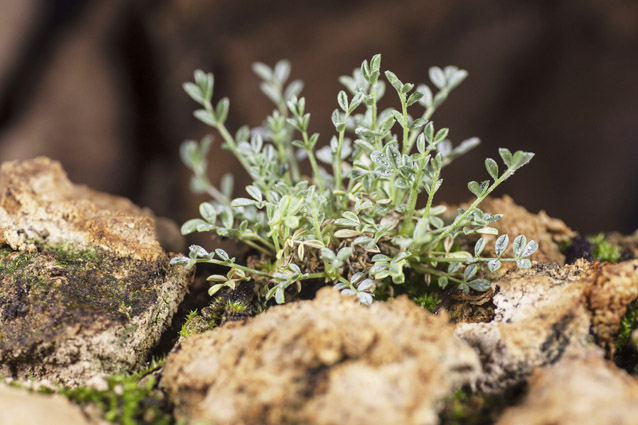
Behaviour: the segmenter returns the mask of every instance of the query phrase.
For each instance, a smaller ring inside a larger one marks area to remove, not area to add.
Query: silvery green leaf
[[[266,82],[262,82],[260,85],[261,90],[272,102],[277,103],[281,100],[280,98],[280,94],[278,90],[270,84]]]
[[[349,238],[356,237],[361,235],[361,232],[355,231],[357,230],[347,229],[340,229],[335,232],[334,233],[334,237],[339,238]]]
[[[447,128],[443,128],[439,130],[438,130],[434,139],[433,143],[436,144],[444,140],[447,136],[449,132],[449,129]]]
[[[386,256],[388,255],[381,254],[377,254],[372,257],[371,261],[375,263],[380,262],[388,262],[390,261],[390,257]]]
[[[218,249],[215,249],[215,253],[216,253],[218,257],[224,261],[229,261],[229,256],[226,251],[220,248],[216,248]]]
[[[432,122],[430,122],[425,126],[424,131],[425,138],[428,143],[433,143],[434,137],[434,127]]]
[[[498,178],[499,171],[498,170],[498,164],[493,159],[489,158],[488,157],[485,161],[485,165],[488,172],[491,177],[495,180]]]
[[[524,249],[527,242],[525,235],[519,235],[514,239],[513,244],[513,250],[514,256],[519,259],[522,255]]]
[[[208,111],[203,109],[199,109],[195,111],[194,111],[193,115],[198,119],[208,125],[212,127],[216,127],[217,125],[217,121],[215,117]]]
[[[347,289],[344,289],[340,292],[344,295],[348,295],[349,296],[356,295],[356,291],[350,288],[345,288]]]
[[[231,210],[229,209],[225,209],[221,211],[220,215],[220,219],[222,223],[223,226],[228,229],[232,228],[233,222],[234,222],[234,218]]]
[[[406,94],[414,88],[414,84],[410,83],[406,83],[404,84],[403,84],[400,91],[402,92],[400,93]]]
[[[300,80],[295,80],[291,82],[290,82],[286,88],[284,92],[284,100],[288,100],[299,95],[303,89],[304,85],[302,81]]]
[[[357,289],[360,291],[365,291],[373,287],[375,283],[374,280],[370,279],[365,279],[358,285]]]
[[[531,267],[531,261],[528,259],[518,259],[516,263],[519,268],[526,269]]]
[[[358,223],[360,222],[359,218],[357,215],[350,211],[346,211],[341,215],[345,218],[351,221]]]
[[[403,86],[403,84],[402,83],[394,73],[390,71],[385,71],[385,75],[387,79],[390,83],[395,89],[396,91],[400,93]]]
[[[344,247],[339,250],[336,256],[337,259],[341,261],[345,261],[352,253],[354,248],[350,247]]]
[[[461,263],[459,262],[451,262],[448,266],[447,273],[451,275],[452,274],[456,273],[459,269],[461,265]]]
[[[403,117],[402,113],[397,110],[393,109],[391,112],[394,118],[397,122],[402,123],[403,121]]]
[[[514,153],[512,161],[512,168],[517,169],[518,169],[527,164],[534,157],[534,153],[521,151],[518,151]]]
[[[513,164],[513,158],[511,153],[508,149],[504,148],[499,148],[499,154],[501,157],[504,163],[510,168]]]
[[[222,284],[215,284],[208,289],[208,292],[209,296],[212,296],[226,285]]]
[[[468,183],[468,188],[472,194],[473,193],[475,196],[479,197],[481,194],[479,183],[475,181],[472,181]]]
[[[268,300],[272,298],[274,294],[278,287],[279,286],[274,286],[268,291],[265,297]]]
[[[360,303],[364,305],[368,305],[372,304],[373,300],[373,296],[369,293],[365,292],[358,292],[357,295],[358,298]]]
[[[363,276],[364,276],[363,273],[359,272],[356,273],[351,276],[350,281],[350,283],[355,284],[360,281]]]
[[[274,72],[274,78],[281,83],[284,83],[288,78],[290,74],[290,68],[291,70],[290,62],[286,60],[281,60],[275,65]]]
[[[429,212],[429,215],[433,216],[434,215],[439,215],[443,213],[447,210],[447,207],[444,205],[439,205],[431,208]]]
[[[206,103],[205,102],[205,100],[201,91],[199,87],[195,84],[190,82],[187,82],[183,84],[183,88],[186,93],[195,101],[200,104]]]
[[[372,72],[378,71],[380,70],[381,58],[381,54],[375,54],[372,58],[370,62],[370,68]]]
[[[208,253],[204,248],[198,245],[191,245],[189,248],[189,256],[191,259],[195,259],[199,257],[204,257],[209,254]]]
[[[364,236],[359,236],[352,241],[353,246],[354,245],[357,245],[367,243],[373,240],[371,237],[363,235]]]
[[[332,164],[333,160],[331,150],[328,146],[322,146],[320,149],[315,152],[315,155],[318,160],[324,163],[328,164]]]
[[[489,271],[492,272],[493,272],[499,269],[501,265],[501,262],[497,259],[492,259],[488,261],[487,266]]]
[[[503,234],[505,235],[502,235],[498,238],[497,239],[495,243],[495,253],[499,258],[504,253],[509,243],[509,237],[507,234]]]
[[[487,227],[482,227],[476,230],[475,233],[480,234],[490,235],[494,235],[494,236],[498,235],[498,230],[495,228],[490,227],[486,226]]]
[[[382,271],[387,269],[387,264],[383,264],[379,263],[380,264],[376,264],[371,267],[368,272],[370,276],[377,276],[378,273]]]
[[[430,88],[428,86],[424,85],[420,85],[417,87],[417,91],[421,92],[423,96],[421,98],[419,101],[420,104],[426,108],[431,106],[432,104],[433,99],[433,95]]]
[[[209,281],[213,281],[224,282],[228,280],[228,277],[221,275],[216,274],[208,276],[206,280]]]
[[[301,274],[301,270],[300,270],[299,266],[293,263],[292,262],[289,266],[290,270],[294,272],[293,273],[297,274]]]
[[[446,67],[446,73],[448,76],[447,80],[448,82],[448,87],[450,90],[456,87],[463,82],[468,75],[468,73],[466,70],[458,69],[455,67]],[[453,68],[453,72],[447,72],[449,68]]]
[[[438,279],[438,284],[441,289],[445,289],[447,286],[449,282],[448,278],[445,276],[440,276]]]
[[[463,282],[458,285],[458,289],[462,291],[463,293],[467,295],[469,293],[469,289],[470,289],[468,285],[464,282]]]
[[[200,215],[207,221],[214,224],[216,220],[217,216],[215,209],[212,204],[208,203],[209,202],[205,202],[200,204],[199,209]]]
[[[347,227],[354,227],[358,225],[359,223],[360,222],[356,222],[343,218],[338,218],[340,219],[336,219],[334,223],[338,226]]]
[[[444,88],[446,85],[446,78],[444,73],[442,69],[438,67],[431,67],[429,70],[429,75],[430,79],[435,86],[440,89]]]
[[[481,237],[477,242],[475,246],[475,256],[478,257],[480,256],[484,249],[487,241],[486,240],[484,237]]]
[[[462,141],[458,146],[454,148],[453,152],[454,156],[459,156],[466,153],[472,149],[480,144],[480,139],[475,137],[472,137],[472,138]]]
[[[523,257],[527,257],[533,254],[538,248],[538,244],[536,241],[532,240],[527,243],[527,244],[521,256]]]
[[[334,252],[331,249],[327,248],[322,248],[321,251],[321,256],[323,260],[329,262],[329,263],[334,261],[335,259],[336,261],[336,256]]]
[[[481,279],[476,279],[468,283],[468,286],[472,289],[478,292],[485,292],[490,289],[490,284],[487,280]]]
[[[334,287],[337,290],[342,290],[348,287],[349,286],[345,283],[343,282],[339,282],[335,284]]]
[[[468,281],[473,278],[476,274],[478,270],[478,265],[474,263],[467,265],[464,271],[464,281]]]
[[[277,304],[282,304],[285,302],[285,298],[284,291],[280,286],[277,286],[274,294],[275,300]]]
[[[198,231],[198,226],[199,226],[203,224],[209,224],[205,221],[200,219],[191,219],[187,221],[181,226],[181,231],[182,235],[187,235],[192,233],[196,231]]]
[[[339,106],[344,112],[348,111],[349,106],[347,94],[344,92],[346,91],[340,90],[337,98]]]
[[[431,224],[437,229],[441,228],[444,224],[443,220],[436,216],[431,216],[430,219]]]
[[[246,186],[246,189],[247,193],[257,201],[260,202],[264,199],[262,193],[257,187],[253,185],[248,185],[250,186]]]
[[[401,177],[397,177],[394,182],[394,186],[399,189],[406,189],[408,188],[408,184],[405,179]]]
[[[215,112],[216,117],[215,117],[217,122],[220,123],[224,123],[226,120],[228,115],[229,105],[229,100],[227,97],[223,97],[218,103]]]
[[[184,265],[190,263],[191,261],[192,260],[187,257],[183,256],[178,256],[180,257],[175,257],[170,260],[170,264],[173,265]]]
[[[239,207],[243,207],[253,205],[255,205],[255,201],[251,199],[245,198],[235,198],[231,203],[231,207],[235,208]]]
[[[425,144],[426,144],[425,140],[425,136],[422,132],[417,138],[417,142],[416,143],[418,152],[422,154],[426,151],[426,149]]]
[[[407,105],[410,106],[417,102],[423,97],[423,93],[419,92],[420,91],[415,91],[409,96],[407,101]]]
[[[263,63],[259,62],[255,62],[252,66],[253,72],[261,78],[261,79],[266,80],[271,80],[273,76],[272,71],[269,66],[268,66]]]

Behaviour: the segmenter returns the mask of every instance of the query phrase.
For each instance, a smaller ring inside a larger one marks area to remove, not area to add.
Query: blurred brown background
[[[333,132],[329,113],[336,107],[337,79],[377,52],[383,54],[382,69],[392,69],[404,82],[426,82],[428,66],[453,64],[468,70],[471,75],[434,116],[436,127],[449,126],[454,143],[476,135],[484,144],[447,168],[440,201],[458,202],[469,198],[466,182],[487,178],[482,159],[497,156],[497,147],[534,151],[538,156],[499,190],[533,211],[543,209],[584,233],[611,230],[630,232],[638,228],[638,2],[634,0],[513,1],[509,0],[392,0],[309,1],[189,0],[165,1],[123,0],[0,0],[0,161],[46,155],[62,161],[72,180],[126,196],[180,222],[196,214],[197,200],[186,190],[188,174],[179,162],[178,147],[183,138],[198,138],[208,131],[191,116],[195,106],[180,89],[198,67],[216,73],[215,100],[227,95],[232,99],[228,127],[234,130],[245,123],[256,127],[272,108],[259,92],[249,65],[257,60],[273,65],[280,58],[291,59],[294,78],[304,79],[312,130],[320,132],[325,143]],[[217,146],[211,157],[213,181],[239,165]]]

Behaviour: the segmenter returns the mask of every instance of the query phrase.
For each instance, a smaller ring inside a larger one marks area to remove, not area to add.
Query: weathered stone
[[[162,381],[171,400],[176,404],[176,418],[220,424],[283,424],[290,423],[319,424],[437,424],[441,400],[455,387],[474,379],[479,364],[475,353],[455,337],[445,315],[437,317],[420,308],[403,296],[389,303],[375,303],[368,308],[330,288],[320,290],[314,301],[302,301],[272,308],[268,312],[243,322],[234,322],[185,340],[180,350],[168,357]]]
[[[602,265],[581,260],[563,267],[541,262],[528,270],[514,270],[495,282],[498,292],[494,297],[495,313],[494,319],[488,323],[468,323],[457,325],[456,333],[479,352],[484,372],[476,384],[482,390],[488,392],[499,392],[523,382],[536,367],[555,363],[566,353],[575,354],[591,347],[595,339],[609,352],[618,331],[620,320],[627,306],[638,294],[638,277],[636,262]]]
[[[35,393],[1,384],[0,386],[0,425],[33,424],[62,425],[88,425],[89,423],[78,406],[73,405],[69,400],[59,395],[47,395]]]
[[[565,358],[554,365],[536,370],[530,380],[530,386],[528,394],[521,405],[508,409],[498,421],[496,425],[599,425],[603,424],[626,425],[635,425],[638,421],[638,381],[609,362],[602,359],[595,353],[583,354],[581,358]]]
[[[128,370],[142,364],[170,322],[187,289],[192,273],[169,265],[170,258],[161,248],[155,236],[153,219],[127,200],[100,193],[69,183],[59,164],[44,158],[31,161],[6,163],[0,170],[0,372],[1,376],[44,378],[73,386],[84,383],[97,373],[116,373]]]

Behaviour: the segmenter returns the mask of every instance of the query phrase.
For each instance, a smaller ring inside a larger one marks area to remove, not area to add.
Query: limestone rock
[[[638,381],[610,363],[593,354],[578,359],[566,358],[548,368],[540,368],[531,376],[529,392],[521,405],[508,409],[498,421],[496,425],[599,425],[603,424],[634,425],[638,422]]]
[[[480,389],[489,393],[500,392],[523,382],[535,368],[555,363],[565,354],[576,355],[584,350],[590,350],[594,340],[607,350],[607,355],[613,355],[614,340],[619,329],[620,319],[626,310],[626,306],[638,297],[638,260],[614,264],[601,264],[578,260],[575,264],[561,267],[556,264],[540,263],[528,270],[513,270],[496,282],[497,292],[493,299],[494,307],[494,319],[488,323],[466,323],[457,325],[456,333],[479,352],[484,372],[476,384]],[[603,356],[603,350],[598,349],[598,353]]]
[[[475,353],[455,337],[445,315],[437,317],[420,308],[403,296],[389,303],[375,303],[368,308],[330,288],[319,291],[316,300],[299,302],[271,308],[268,312],[243,322],[233,322],[205,333],[187,338],[179,351],[168,357],[162,381],[169,396],[176,406],[176,417],[195,423],[202,421],[221,425],[302,423],[307,424],[437,424],[441,400],[454,388],[473,379],[479,366]]]
[[[1,384],[0,385],[0,425],[31,424],[64,425],[88,425],[89,423],[82,413],[81,409],[73,404],[61,395],[47,395],[35,393]]]
[[[70,183],[59,165],[44,157],[32,161],[5,163],[0,170],[0,376],[44,378],[70,386],[84,383],[98,373],[116,373],[131,369],[142,364],[170,322],[191,280],[191,272],[169,265],[170,258],[161,248],[155,235],[153,218],[127,200],[96,192]]]
[[[565,352],[582,350],[588,345],[591,316],[584,301],[584,293],[592,282],[594,273],[589,263],[580,261],[573,265],[562,267],[545,263],[539,264],[528,270],[514,270],[495,282],[499,292],[494,296],[495,316],[490,323],[468,323],[457,326],[456,333],[479,352],[484,372],[477,384],[480,389],[489,393],[500,392],[523,382],[535,367],[556,362]]]

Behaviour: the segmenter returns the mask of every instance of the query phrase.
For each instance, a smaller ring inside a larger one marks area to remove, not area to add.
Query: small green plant
[[[615,263],[619,262],[621,258],[621,252],[619,247],[607,241],[604,234],[601,233],[597,235],[589,238],[590,242],[594,245],[594,248],[592,254],[597,260]]]
[[[193,321],[198,315],[198,309],[189,311],[187,315],[184,323],[179,331],[179,335],[185,338],[191,335],[195,332]]]
[[[181,147],[182,160],[194,173],[191,183],[192,191],[209,194],[213,199],[200,205],[201,217],[187,221],[182,227],[182,233],[215,232],[220,236],[238,239],[259,253],[261,266],[251,267],[240,264],[220,248],[210,252],[200,246],[191,245],[189,256],[174,258],[171,263],[192,267],[195,263],[206,262],[230,267],[227,275],[211,275],[210,295],[224,287],[235,288],[240,281],[254,279],[266,299],[274,298],[279,305],[300,290],[303,281],[318,278],[332,283],[344,293],[356,295],[363,304],[371,304],[376,286],[384,280],[399,285],[405,282],[407,268],[423,275],[426,284],[434,282],[442,288],[454,283],[463,291],[486,291],[491,284],[484,278],[485,270],[496,271],[503,262],[514,262],[521,268],[531,267],[529,257],[539,246],[521,235],[513,241],[513,257],[504,256],[510,238],[504,234],[495,239],[495,258],[482,255],[487,242],[485,235],[499,235],[492,224],[503,216],[482,212],[478,206],[494,189],[532,159],[533,153],[498,149],[505,166],[502,171],[495,160],[488,158],[484,163],[491,180],[469,182],[468,187],[475,199],[467,209],[459,209],[455,218],[445,219],[446,206],[435,204],[434,198],[442,183],[441,170],[454,159],[477,145],[480,141],[474,137],[453,147],[446,128],[436,130],[430,117],[449,95],[467,76],[467,72],[456,67],[430,68],[429,75],[436,93],[427,86],[404,83],[390,70],[383,74],[399,98],[400,108],[379,109],[378,102],[386,93],[386,84],[381,79],[381,56],[377,54],[350,75],[339,78],[347,91],[339,91],[332,119],[336,132],[327,146],[318,147],[319,134],[310,132],[310,114],[306,112],[305,98],[299,97],[303,84],[296,80],[288,84],[290,64],[281,60],[273,69],[257,62],[253,69],[262,80],[261,89],[277,106],[261,127],[250,129],[244,125],[233,135],[225,126],[230,101],[225,97],[212,105],[214,75],[198,70],[194,74],[194,82],[184,83],[184,89],[202,108],[194,112],[195,117],[217,130],[224,141],[223,147],[234,155],[253,181],[245,190],[247,197],[233,198],[232,177],[225,175],[218,190],[207,178],[207,155],[213,139],[208,137],[199,142],[187,141]],[[455,241],[459,236],[480,235],[472,253],[458,249]],[[312,177],[304,177],[299,161],[309,161]],[[425,206],[417,208],[419,197],[423,193]],[[407,110],[420,108],[415,118]]]

